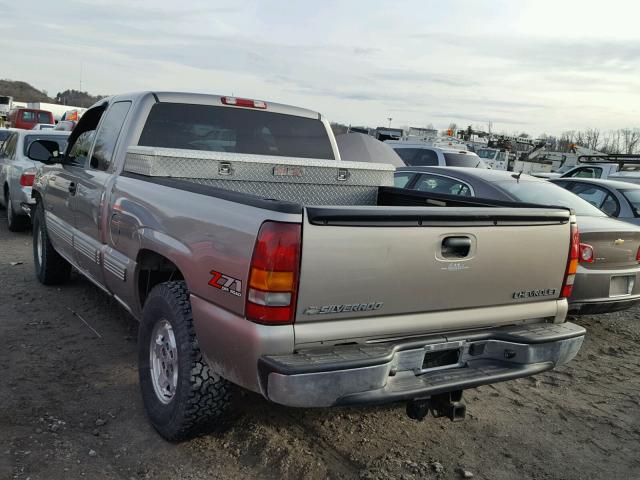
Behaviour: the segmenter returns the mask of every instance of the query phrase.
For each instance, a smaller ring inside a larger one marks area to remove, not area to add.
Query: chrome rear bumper
[[[461,333],[451,335],[418,339],[396,343],[349,345],[301,351],[290,355],[261,357],[259,367],[262,392],[272,401],[285,405],[301,407],[324,407],[336,405],[382,403],[428,397],[432,395],[533,375],[570,361],[580,349],[586,332],[584,328],[571,323],[557,324],[544,323]],[[448,352],[450,360],[446,365],[434,366],[426,358],[433,359]]]

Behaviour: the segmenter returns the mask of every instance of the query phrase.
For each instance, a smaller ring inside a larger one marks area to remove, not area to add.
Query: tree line
[[[547,149],[551,151],[568,152],[573,145],[578,145],[607,154],[636,154],[640,153],[640,128],[624,128],[605,131],[595,128],[589,128],[584,130],[569,130],[562,132],[561,136],[545,135],[541,135],[540,139],[545,141],[547,145]]]

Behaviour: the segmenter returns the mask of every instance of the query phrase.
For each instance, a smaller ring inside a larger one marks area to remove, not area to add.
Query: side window
[[[602,204],[600,208],[609,216],[616,217],[619,213],[619,205],[617,200],[611,194],[607,194],[607,195]]]
[[[47,112],[40,112],[37,114],[38,122],[39,123],[51,123],[51,118],[49,113]]]
[[[576,170],[569,176],[579,178],[600,178],[602,174],[602,169],[597,167],[584,167]]]
[[[7,159],[14,159],[17,145],[17,141],[18,137],[17,134],[14,134],[8,138],[6,142],[6,146],[4,148],[4,155],[5,155]]]
[[[398,188],[405,188],[406,186],[410,181],[413,177],[414,174],[409,172],[400,172],[395,174],[394,179],[394,186]]]
[[[577,183],[572,186],[571,191],[580,197],[611,216],[616,216],[619,212],[619,205],[617,201],[610,192],[600,187],[584,183]]]
[[[111,164],[113,155],[119,135],[132,102],[116,102],[108,109],[96,135],[95,145],[90,163],[91,168],[104,171],[108,170]]]
[[[71,164],[81,166],[87,165],[86,163],[91,145],[95,136],[95,130],[89,130],[80,134],[71,148],[67,156],[67,161]]]
[[[36,117],[35,112],[27,111],[23,111],[22,114],[22,121],[29,122],[34,122],[36,121]]]
[[[423,174],[419,179],[414,189],[421,191],[439,194],[467,196],[472,196],[471,187],[465,183],[452,178],[436,175]]]

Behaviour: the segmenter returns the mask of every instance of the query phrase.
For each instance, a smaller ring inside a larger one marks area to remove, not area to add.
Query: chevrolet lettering
[[[518,291],[513,293],[513,299],[519,299],[537,297],[553,296],[556,295],[557,291],[556,289],[544,289],[540,290]]]

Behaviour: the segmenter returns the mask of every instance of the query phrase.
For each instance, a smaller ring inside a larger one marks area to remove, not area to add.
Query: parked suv
[[[482,168],[487,168],[485,163],[478,155],[473,152],[453,148],[435,147],[422,142],[388,141],[384,143],[389,144],[402,159],[407,166],[444,166]]]

